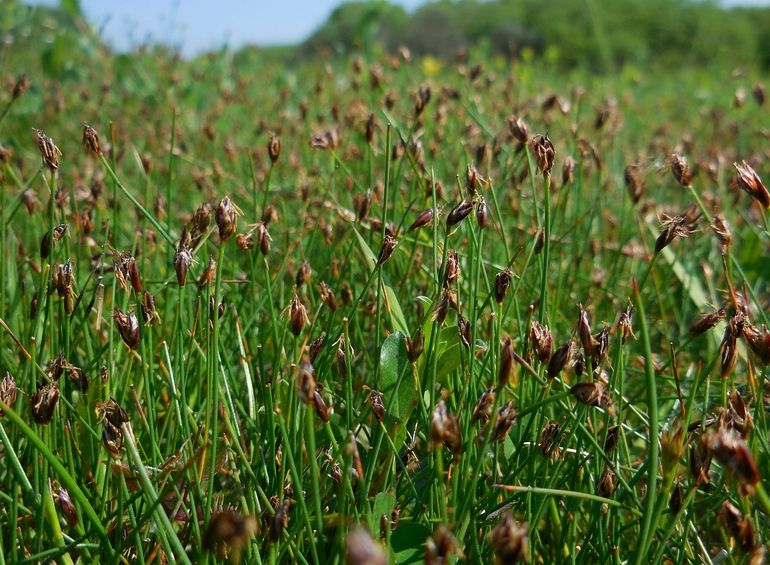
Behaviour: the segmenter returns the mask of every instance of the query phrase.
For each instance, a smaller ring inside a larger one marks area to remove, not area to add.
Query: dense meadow
[[[305,563],[619,563],[764,562],[770,514],[766,367],[770,362],[768,193],[760,178],[770,172],[768,104],[763,78],[750,69],[633,69],[602,75],[562,70],[541,60],[507,60],[470,51],[450,62],[379,53],[287,65],[256,51],[221,52],[186,62],[161,49],[126,56],[86,48],[76,61],[38,59],[5,46],[0,99],[0,409],[0,563],[194,562]]]

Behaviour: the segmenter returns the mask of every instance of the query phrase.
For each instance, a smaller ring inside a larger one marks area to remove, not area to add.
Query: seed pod
[[[421,328],[418,328],[411,338],[407,337],[406,342],[407,356],[410,362],[414,363],[418,360],[422,353],[424,348],[424,334]]]
[[[722,308],[717,311],[703,314],[690,326],[690,334],[694,337],[702,334],[709,330],[725,318],[726,314],[726,310]]]
[[[315,363],[317,357],[323,346],[325,342],[325,335],[322,335],[315,339],[310,345],[308,354],[310,363]]]
[[[468,320],[462,316],[458,315],[457,323],[458,335],[463,346],[467,348],[471,348],[471,326]]]
[[[529,529],[527,523],[515,520],[510,510],[504,513],[499,521],[490,534],[490,543],[496,558],[496,563],[503,565],[513,564],[519,562],[528,562],[530,557],[529,550]]]
[[[206,267],[201,274],[198,281],[197,285],[199,289],[202,289],[208,285],[214,282],[216,278],[216,269],[217,265],[213,255],[210,255],[209,260]]]
[[[577,325],[577,331],[582,348],[586,355],[590,355],[593,348],[593,343],[588,313],[583,309],[582,305],[579,305],[579,317]]]
[[[310,264],[307,260],[303,260],[298,269],[296,274],[295,283],[298,290],[301,286],[309,281],[312,275],[312,269]]]
[[[253,248],[255,243],[253,236],[250,232],[246,234],[238,234],[236,237],[236,244],[238,248],[245,251]]]
[[[83,369],[68,363],[66,367],[68,377],[75,387],[78,390],[83,393],[87,393],[90,383],[88,376]]]
[[[748,322],[744,322],[742,330],[742,334],[746,343],[751,351],[761,363],[762,365],[766,366],[770,365],[770,332],[766,326],[756,327]]]
[[[40,381],[37,385],[35,392],[30,397],[30,407],[33,418],[35,422],[41,425],[47,425],[52,419],[53,415],[59,396],[59,388],[55,381],[48,382]]]
[[[461,270],[458,253],[454,250],[450,250],[447,255],[446,267],[444,274],[444,282],[443,284],[444,288],[448,288],[454,282],[460,278]]]
[[[598,333],[592,336],[592,348],[590,353],[593,367],[598,368],[605,359],[606,359],[609,347],[609,328],[605,327]]]
[[[553,379],[572,361],[573,341],[570,340],[558,347],[551,357],[548,364],[547,375],[549,379]]]
[[[365,129],[365,137],[367,144],[372,145],[376,129],[376,124],[377,124],[375,115],[372,113],[370,113],[367,119]]]
[[[116,459],[120,459],[122,454],[124,439],[122,431],[108,421],[105,421],[102,433],[102,443],[110,456]]]
[[[180,287],[184,287],[186,280],[186,276],[193,259],[191,251],[187,246],[181,245],[177,248],[174,258],[174,267],[176,274],[178,283]]]
[[[415,96],[415,116],[420,116],[429,102],[431,98],[432,91],[430,86],[426,84],[420,86]]]
[[[125,423],[129,421],[128,413],[112,398],[111,398],[102,403],[97,403],[95,407],[95,413],[99,419],[108,422],[118,429]]]
[[[474,205],[474,201],[463,200],[452,208],[446,219],[446,225],[449,227],[456,225],[462,221],[473,211]]]
[[[621,339],[621,343],[625,343],[630,338],[636,340],[636,337],[633,331],[632,324],[633,305],[630,301],[624,311],[620,316],[618,320],[617,326]]]
[[[766,208],[770,207],[770,194],[757,174],[754,170],[745,160],[741,164],[735,163],[733,164],[736,169],[736,173],[731,182],[731,186],[738,188],[744,191],[754,198],[762,207]]]
[[[500,352],[500,356],[498,376],[498,386],[502,387],[508,384],[513,363],[513,349],[510,337],[504,337]]]
[[[161,320],[157,311],[154,296],[149,291],[145,291],[142,296],[141,307],[143,317],[144,325],[149,326],[159,324]]]
[[[378,422],[382,423],[384,418],[385,412],[384,401],[383,396],[380,392],[375,390],[371,390],[368,396],[367,401],[371,404],[373,412]]]
[[[59,158],[63,155],[52,139],[46,135],[41,129],[35,129],[36,135],[36,139],[38,146],[44,165],[48,167],[51,172],[57,171],[58,167]]]
[[[749,431],[753,428],[753,420],[747,406],[738,390],[732,390],[728,397],[728,407],[720,410],[718,421],[718,427],[734,431],[739,434],[744,441],[747,439]]]
[[[418,216],[413,223],[409,226],[408,231],[413,231],[429,224],[433,221],[434,214],[434,210],[432,208],[424,210]]]
[[[641,177],[642,173],[641,165],[635,163],[627,166],[624,171],[624,182],[629,195],[633,203],[636,204],[640,201],[644,193],[645,185],[643,178]]]
[[[694,485],[698,486],[709,483],[710,479],[710,469],[712,458],[711,452],[702,441],[691,441],[689,460],[689,469],[694,481]]]
[[[476,167],[472,164],[468,164],[466,168],[466,187],[469,193],[471,200],[476,194],[480,176]]]
[[[277,498],[274,505],[275,509],[275,513],[269,520],[270,527],[269,530],[269,540],[273,543],[278,542],[282,537],[283,532],[288,526],[290,504],[288,500],[285,500],[279,505]]]
[[[618,484],[618,480],[616,474],[609,465],[605,465],[603,472],[597,483],[596,489],[597,495],[607,498],[612,496],[617,488]]]
[[[359,222],[364,221],[368,216],[370,210],[372,198],[372,190],[368,190],[362,194],[354,195],[353,203],[356,213],[356,217]]]
[[[389,259],[398,244],[398,240],[396,238],[389,235],[385,235],[380,248],[377,261],[377,265],[381,265]]]
[[[569,155],[565,160],[563,165],[562,176],[562,186],[566,186],[572,184],[574,177],[574,173],[575,163],[574,159]]]
[[[560,453],[556,450],[559,446],[559,438],[561,431],[561,425],[557,422],[552,420],[547,422],[540,432],[538,445],[541,451],[546,457],[553,458]]]
[[[548,135],[537,135],[531,139],[530,144],[536,158],[538,168],[544,177],[550,177],[550,173],[554,163],[555,151],[554,147]]]
[[[12,408],[15,403],[17,398],[17,388],[15,380],[7,371],[6,374],[2,381],[0,381],[0,402]],[[0,417],[4,416],[3,410],[0,408]]]
[[[729,502],[725,500],[717,513],[720,522],[730,537],[734,538],[738,546],[742,551],[747,552],[751,550],[754,546],[754,532],[750,517],[744,517],[738,508]]]
[[[509,130],[514,139],[519,142],[520,146],[526,144],[529,139],[529,130],[527,125],[523,119],[511,116],[507,121]]]
[[[374,541],[368,532],[361,526],[357,526],[348,533],[346,537],[346,562],[350,565],[388,565],[389,559],[385,551],[381,545]]]
[[[510,430],[517,416],[516,412],[511,402],[509,401],[501,407],[498,410],[494,426],[492,430],[491,441],[496,442],[502,442]]]
[[[444,323],[450,307],[456,304],[455,299],[451,291],[451,290],[445,288],[442,293],[433,313],[433,318],[440,326]]]
[[[495,392],[494,387],[490,387],[480,396],[475,405],[472,414],[471,423],[474,423],[480,420],[485,424],[487,423],[490,417],[495,398]]]
[[[257,530],[257,524],[254,517],[243,515],[232,510],[212,513],[209,523],[202,537],[203,550],[215,552],[222,559],[226,558],[228,549],[232,550],[231,558],[237,562],[242,550]]]
[[[431,440],[436,444],[443,444],[451,450],[456,457],[459,456],[462,446],[461,432],[459,422],[456,416],[449,413],[443,400],[441,400],[436,406],[431,419]]]
[[[669,498],[669,509],[672,515],[676,516],[682,508],[684,500],[684,490],[678,479],[674,485],[671,494]]]
[[[594,382],[583,382],[577,383],[570,388],[570,392],[574,398],[581,403],[589,406],[600,407],[608,407],[610,404],[610,398],[604,386],[600,381]]]
[[[115,309],[113,315],[113,319],[116,327],[124,343],[132,350],[136,350],[140,342],[140,332],[138,319],[135,314],[128,312],[124,312],[119,309]]]
[[[738,313],[729,320],[720,347],[721,373],[722,378],[725,379],[733,369],[737,358],[737,339],[742,334],[744,325],[744,317],[742,313]]]
[[[666,216],[660,221],[663,228],[656,240],[655,249],[656,254],[660,253],[663,249],[669,245],[677,238],[688,237],[692,231],[691,223],[685,215],[680,215],[672,218]]]
[[[724,429],[714,430],[704,433],[701,440],[706,447],[720,463],[734,475],[740,484],[742,492],[747,495],[753,492],[754,488],[759,482],[760,478],[758,469],[752,453],[742,438],[735,431]]]
[[[547,363],[551,357],[552,351],[552,335],[547,325],[540,324],[537,320],[533,320],[531,324],[529,335],[529,339],[536,356],[541,363]]]
[[[97,158],[101,153],[98,132],[92,127],[84,123],[82,142],[83,147],[88,151],[92,152]]]
[[[428,539],[425,545],[424,560],[425,565],[442,565],[449,563],[452,555],[458,555],[460,552],[459,544],[449,529],[442,524],[434,532]]]
[[[337,307],[336,299],[332,290],[330,286],[325,282],[321,281],[317,287],[322,303],[328,307],[332,312],[336,311]]]
[[[721,253],[724,255],[731,249],[733,239],[731,230],[729,224],[722,214],[715,214],[712,221],[711,226],[712,230],[715,234],[720,244]]]
[[[311,398],[311,403],[316,413],[323,423],[328,423],[329,419],[328,410],[322,394],[323,388],[322,384],[316,382],[316,386]]]
[[[275,163],[279,158],[281,150],[281,140],[279,136],[274,133],[271,133],[268,139],[267,148],[268,154],[270,159],[272,163]]]
[[[496,275],[494,287],[495,299],[498,304],[502,304],[503,301],[507,293],[512,281],[512,274],[510,269],[508,267]]]
[[[604,444],[604,450],[606,455],[610,456],[616,447],[620,426],[616,425],[608,429]]]
[[[309,319],[306,308],[299,298],[296,292],[288,309],[289,315],[289,323],[291,331],[295,336],[299,336],[304,326],[309,323]]]
[[[671,153],[669,160],[669,164],[672,174],[677,182],[683,187],[689,187],[695,175],[691,169],[687,159],[683,156],[676,153]]]
[[[476,219],[480,229],[486,229],[489,224],[489,211],[485,201],[483,198],[479,198],[477,205]]]
[[[258,245],[262,254],[265,256],[269,253],[272,240],[271,236],[270,236],[265,223],[258,223],[255,229],[255,236],[257,240]]]
[[[18,78],[16,82],[12,91],[12,100],[15,100],[22,96],[29,88],[30,82],[26,74],[21,74]]]
[[[542,251],[544,247],[545,241],[545,232],[543,228],[539,228],[536,233],[536,237],[535,241],[534,250],[535,255],[539,255]]]
[[[230,238],[235,233],[237,225],[237,216],[241,214],[240,210],[233,203],[229,196],[221,200],[216,210],[216,221],[219,231],[220,238],[223,242]]]

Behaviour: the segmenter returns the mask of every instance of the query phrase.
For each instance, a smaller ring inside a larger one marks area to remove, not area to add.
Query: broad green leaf
[[[381,386],[386,410],[385,423],[396,449],[400,448],[406,438],[406,432],[404,424],[408,419],[417,401],[416,388],[412,370],[408,360],[404,335],[397,332],[388,336],[382,346],[380,354]]]
[[[394,552],[395,562],[401,565],[423,563],[425,542],[432,533],[425,525],[414,523],[405,523],[397,527],[393,533],[391,539],[391,546]]]

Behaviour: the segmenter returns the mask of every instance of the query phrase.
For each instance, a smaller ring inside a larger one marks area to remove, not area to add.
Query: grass
[[[543,65],[487,59],[425,70],[419,60],[364,59],[362,70],[342,59],[325,67],[276,65],[257,53],[247,62],[225,52],[192,61],[150,55],[116,56],[98,48],[56,83],[35,65],[19,70],[6,58],[1,73],[12,85],[19,71],[29,73],[30,90],[0,99],[2,151],[0,364],[10,377],[1,389],[0,562],[77,561],[306,563],[453,562],[699,562],[711,559],[739,563],[759,554],[768,532],[766,387],[768,283],[767,209],[735,184],[733,163],[745,160],[761,175],[767,172],[763,107],[751,99],[736,107],[734,90],[752,88],[757,77],[685,69],[666,74],[628,69],[615,77],[558,72]],[[696,337],[689,328],[701,314],[723,307],[727,313],[713,328]],[[668,168],[673,153],[682,154],[699,172],[680,183]],[[31,128],[41,128],[61,151],[40,153]],[[717,238],[710,226],[718,213],[730,224],[731,242]],[[98,146],[81,147],[84,121],[98,131]],[[663,214],[681,226],[661,240]],[[406,229],[427,209],[434,220],[414,230]],[[522,119],[528,132],[508,128],[511,116]],[[483,61],[480,77],[471,81],[466,69]]]

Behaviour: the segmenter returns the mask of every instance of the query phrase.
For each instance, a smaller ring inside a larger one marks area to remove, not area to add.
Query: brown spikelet
[[[738,481],[744,494],[751,494],[761,478],[751,450],[737,432],[724,428],[705,432],[702,437],[702,441],[705,446],[713,455]]]
[[[59,158],[61,157],[62,153],[51,138],[46,135],[41,129],[35,129],[36,135],[36,139],[38,146],[44,165],[48,167],[52,172],[58,169]]]
[[[452,209],[447,216],[446,221],[446,225],[449,227],[456,225],[462,221],[473,211],[474,205],[474,201],[463,200]]]
[[[554,147],[548,135],[537,135],[530,140],[530,146],[536,158],[538,168],[543,175],[544,176],[549,177],[554,163],[555,153]]]
[[[125,312],[116,307],[113,314],[113,319],[116,327],[122,339],[129,349],[134,350],[138,348],[140,341],[140,334],[139,323],[136,315],[129,312]]]
[[[87,124],[84,123],[82,142],[83,147],[88,151],[98,157],[101,153],[98,134],[97,130]]]
[[[59,398],[59,388],[56,382],[52,381],[47,383],[40,381],[35,391],[30,397],[30,408],[34,421],[41,425],[47,425],[52,420],[54,411]]]
[[[735,163],[733,164],[736,170],[736,174],[731,181],[731,185],[744,191],[751,196],[765,208],[770,207],[770,194],[757,174],[751,166],[745,160],[741,164]]]
[[[346,562],[350,565],[386,565],[390,562],[387,554],[381,545],[375,541],[367,531],[361,526],[357,526],[348,533],[345,539],[346,545]]]
[[[695,175],[685,157],[676,153],[672,153],[669,158],[669,163],[668,163],[674,178],[681,186],[686,188],[690,186]]]
[[[725,380],[734,367],[737,357],[737,339],[743,333],[744,319],[743,314],[738,313],[729,320],[720,347],[721,375]]]
[[[10,373],[6,373],[5,377],[0,382],[0,402],[12,408],[17,398],[17,390],[16,381]],[[3,412],[0,408],[0,417],[3,417]]]
[[[570,340],[558,347],[551,357],[548,364],[547,375],[549,379],[553,379],[571,362],[573,354],[574,342]]]
[[[507,565],[522,562],[528,562],[530,557],[529,548],[529,526],[524,522],[520,522],[514,519],[513,515],[510,510],[504,513],[499,521],[489,535],[489,541],[495,555],[495,560],[498,565]]]
[[[497,274],[495,278],[494,289],[495,299],[498,304],[502,304],[503,301],[507,293],[512,281],[512,274],[510,269],[507,268]]]
[[[407,231],[413,231],[420,228],[430,224],[433,220],[434,215],[434,211],[431,207],[431,209],[427,209],[420,213],[416,219],[412,223],[409,227]]]

